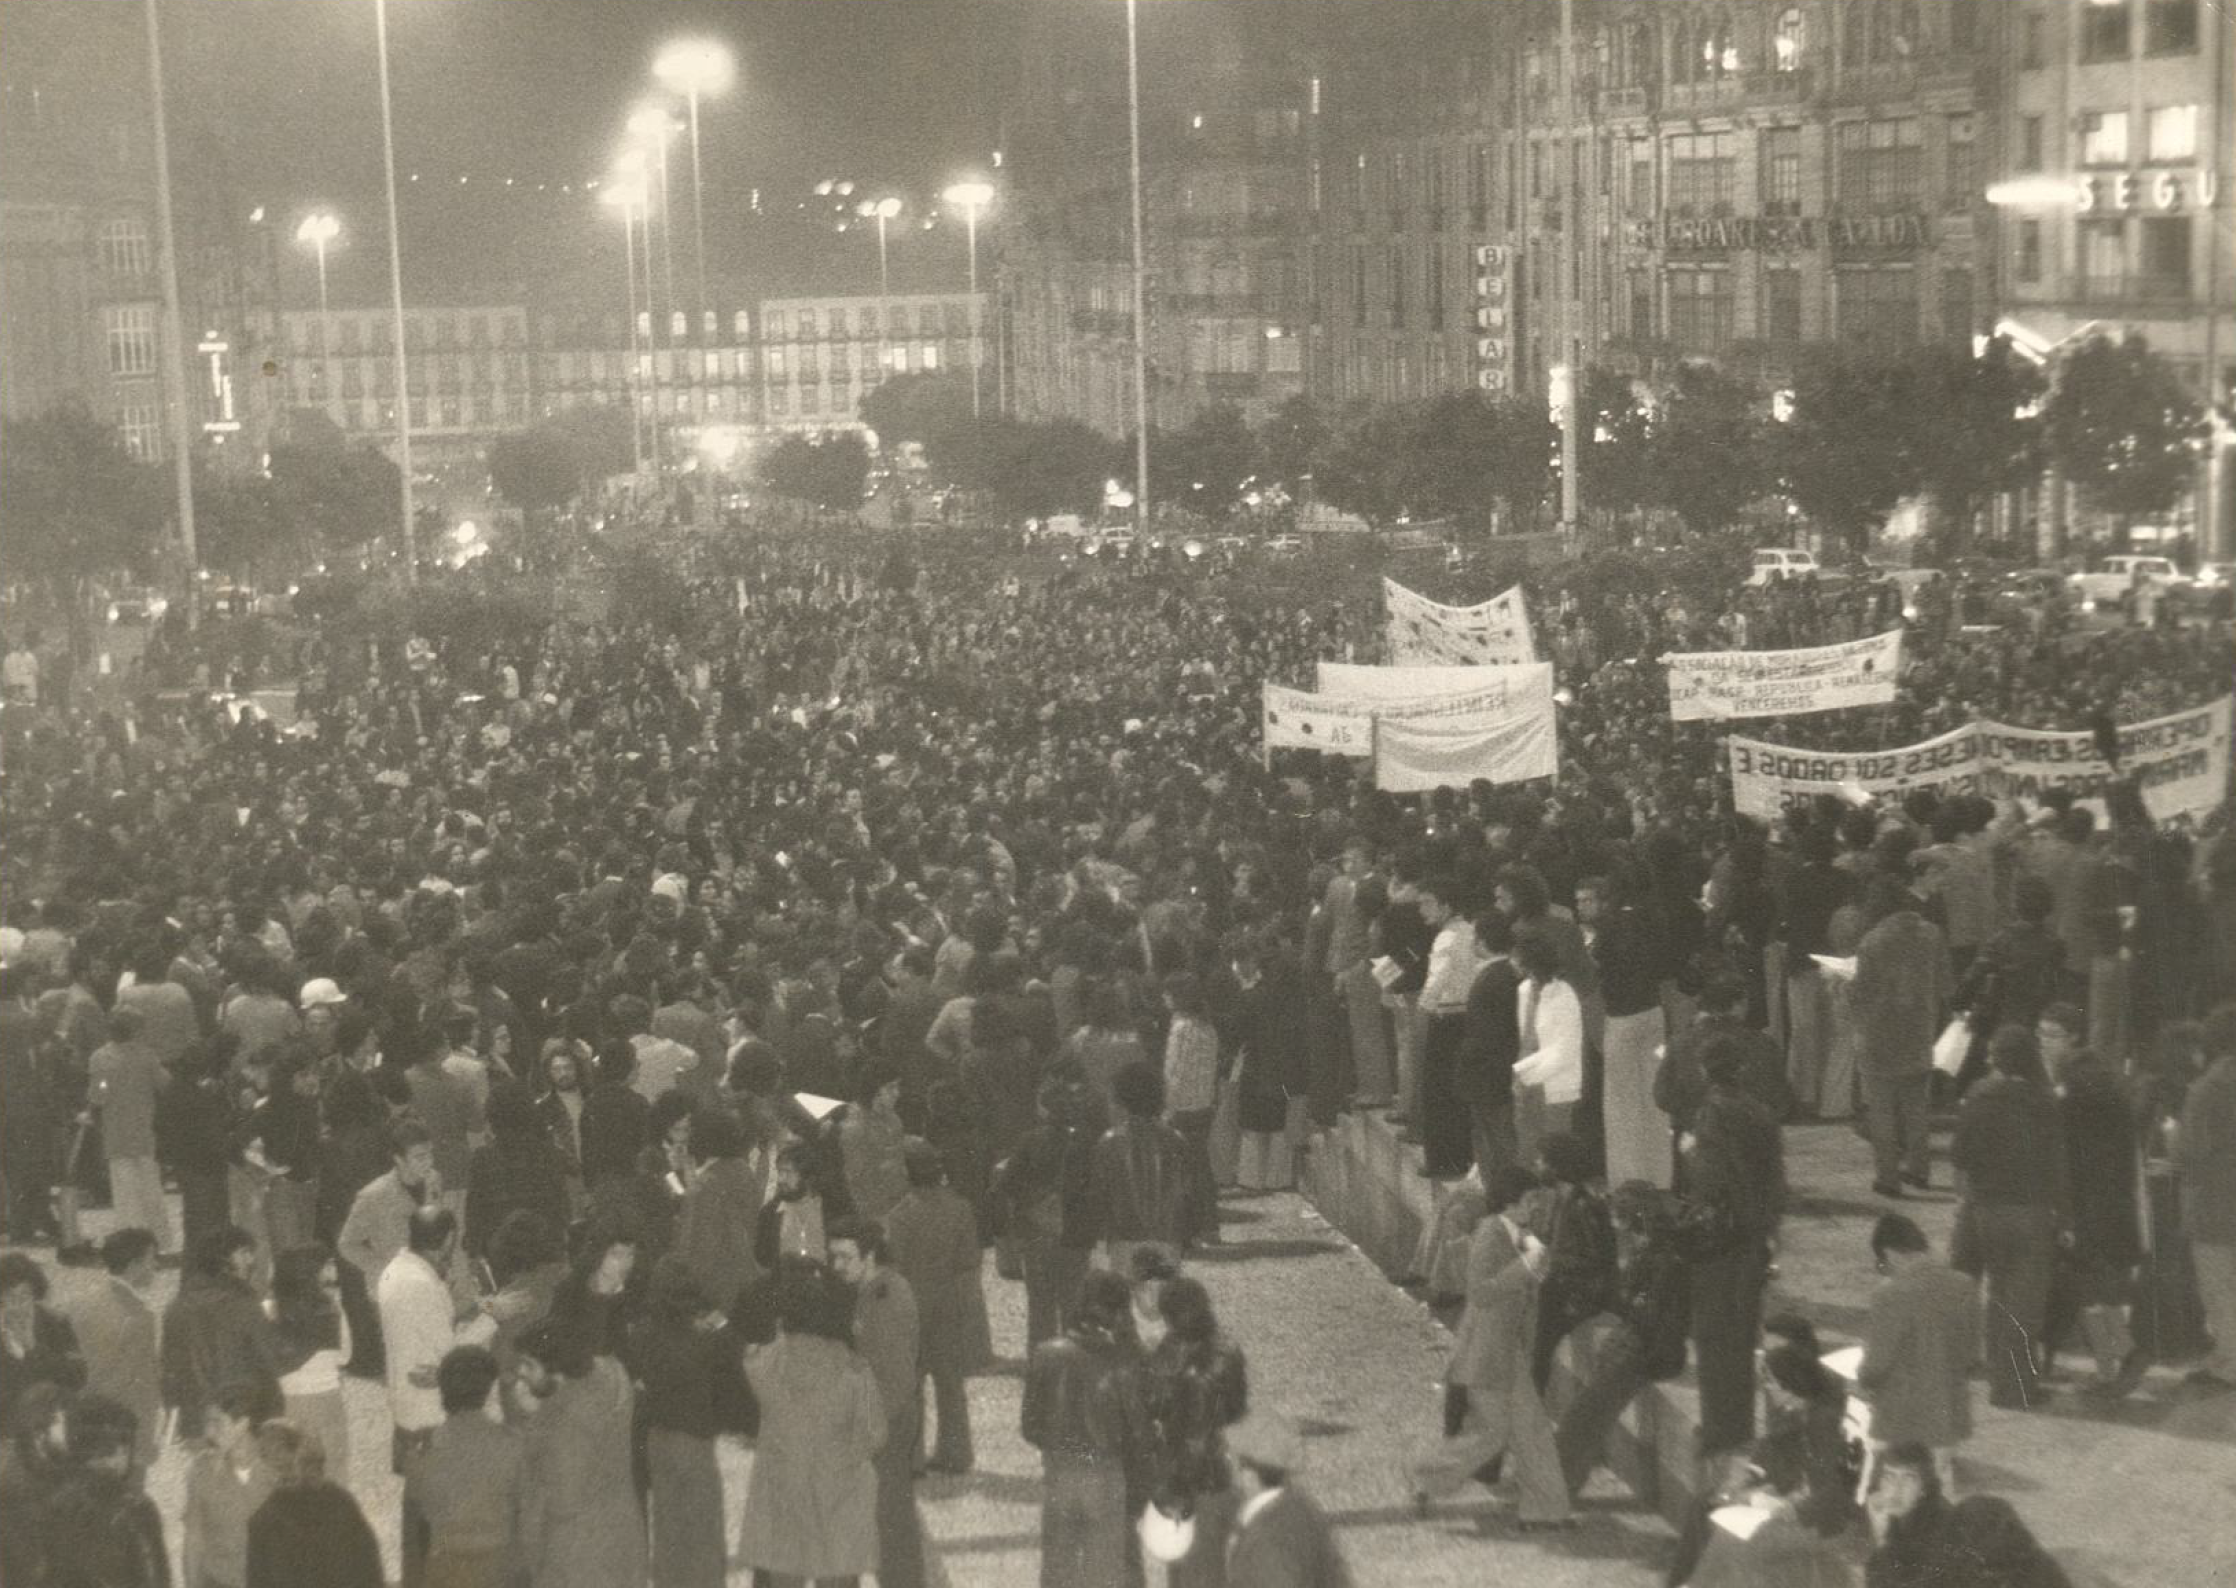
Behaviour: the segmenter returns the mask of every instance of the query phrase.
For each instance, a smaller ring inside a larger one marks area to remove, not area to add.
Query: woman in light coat
[[[760,1410],[759,1436],[739,1535],[738,1558],[752,1570],[799,1579],[852,1579],[878,1570],[875,1458],[888,1434],[877,1381],[851,1344],[852,1293],[817,1265],[787,1263],[777,1275],[777,1305],[781,1334],[772,1344],[748,1351],[746,1373]]]
[[[595,1353],[597,1328],[586,1318],[564,1311],[524,1337],[519,1348],[521,1387],[536,1404],[525,1422],[523,1548],[534,1588],[644,1588],[647,1578],[647,1537],[633,1470],[634,1389],[627,1372],[613,1356]]]

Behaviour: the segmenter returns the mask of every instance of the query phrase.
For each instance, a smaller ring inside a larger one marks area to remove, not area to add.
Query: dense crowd
[[[1876,1408],[1871,1477],[1846,1466],[1840,1401],[1799,1319],[1757,1368],[1762,1295],[1784,1199],[1781,1127],[1861,1116],[1890,1200],[1925,1183],[1934,1108],[1957,1106],[1958,1270],[1985,1285],[1991,1394],[2035,1404],[2046,1359],[2077,1328],[2111,1394],[2146,1360],[2125,1319],[2143,1259],[2133,1187],[2167,1119],[2180,1117],[2186,1243],[2220,1345],[2209,1372],[2236,1380],[2236,838],[2160,832],[2116,794],[2107,819],[2055,800],[2039,813],[1967,797],[1798,808],[1770,829],[1729,817],[1710,733],[1670,722],[1655,658],[1718,636],[1727,645],[1865,635],[1902,618],[1886,592],[1774,588],[1689,612],[1682,603],[1533,593],[1566,691],[1559,786],[1375,793],[1356,768],[1258,746],[1259,684],[1308,681],[1312,661],[1376,658],[1377,617],[1346,598],[1256,591],[1179,568],[1045,564],[967,546],[920,562],[886,541],[769,539],[676,551],[674,600],[524,631],[470,624],[403,642],[314,629],[285,727],[219,700],[11,713],[1,825],[0,1124],[8,1227],[3,1485],[8,1583],[165,1582],[159,1530],[136,1477],[168,1438],[193,1446],[185,1574],[225,1588],[380,1581],[374,1535],[329,1475],[382,1458],[348,1448],[342,1378],[387,1385],[407,1582],[716,1584],[732,1547],[771,1582],[922,1578],[913,1482],[973,1462],[966,1382],[989,1358],[980,1252],[1026,1291],[1025,1437],[1044,1454],[1044,1582],[1334,1583],[1344,1579],[1328,1524],[1294,1480],[1303,1461],[1277,1386],[1252,1385],[1187,1256],[1220,1238],[1220,1190],[1292,1184],[1296,1156],[1346,1110],[1386,1110],[1441,1187],[1421,1277],[1464,1296],[1445,1434],[1415,1473],[1421,1503],[1504,1466],[1525,1528],[1563,1529],[1621,1407],[1646,1383],[1694,1363],[1711,1491],[1729,1499],[1756,1469],[1817,1542],[1873,1497],[1874,1582],[1943,1577],[1965,1550],[2025,1555],[2016,1519],[1983,1496],[1952,1503],[1946,1453],[1966,1430],[1979,1287],[1921,1261],[1918,1228],[1895,1209],[1874,1243],[1889,1275],[1859,1380]],[[2099,710],[2126,721],[2211,697],[2231,675],[2222,629],[1914,628],[1897,707],[1762,725],[1766,739],[1900,744],[1974,715],[2079,727]],[[715,1440],[755,1442],[745,1521],[725,1539]],[[1673,1578],[1731,1568],[1710,1532],[1689,1536]],[[1933,1080],[1944,1025],[1964,1012],[1964,1054]],[[76,1240],[89,1200],[115,1209],[97,1250]],[[161,1264],[184,1264],[159,1320],[146,1298]]]

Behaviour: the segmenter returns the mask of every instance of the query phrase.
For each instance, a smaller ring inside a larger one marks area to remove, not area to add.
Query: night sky
[[[996,136],[1004,18],[1020,0],[388,0],[408,279],[431,295],[451,295],[498,278],[521,278],[613,228],[580,184],[607,171],[629,109],[653,88],[649,65],[659,44],[684,33],[720,38],[734,51],[739,77],[727,95],[702,105],[710,248],[757,275],[782,226],[744,219],[751,192],[779,213],[825,175],[926,198],[964,170],[986,170]],[[296,214],[320,202],[363,220],[333,262],[336,299],[372,298],[386,282],[379,254],[380,150],[372,0],[162,0],[176,127],[192,127],[180,155],[241,200]],[[894,233],[896,280],[960,244]],[[874,246],[841,246],[833,257],[874,271]],[[677,199],[686,200],[687,148],[677,144]]]

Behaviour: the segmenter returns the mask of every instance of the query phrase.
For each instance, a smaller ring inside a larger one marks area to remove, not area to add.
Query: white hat
[[[660,876],[652,883],[650,891],[654,894],[666,897],[679,904],[686,902],[688,895],[688,882],[682,875],[671,872]]]
[[[320,977],[307,980],[299,991],[298,1000],[300,1007],[306,1011],[318,1007],[337,1005],[346,1002],[346,995],[333,979]]]

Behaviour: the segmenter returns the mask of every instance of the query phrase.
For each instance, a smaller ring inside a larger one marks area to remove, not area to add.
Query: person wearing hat
[[[1279,1413],[1260,1409],[1227,1431],[1226,1442],[1242,1503],[1229,1544],[1225,1580],[1228,1588],[1348,1588],[1350,1573],[1325,1513],[1293,1479],[1304,1463],[1303,1439],[1295,1421]]]

